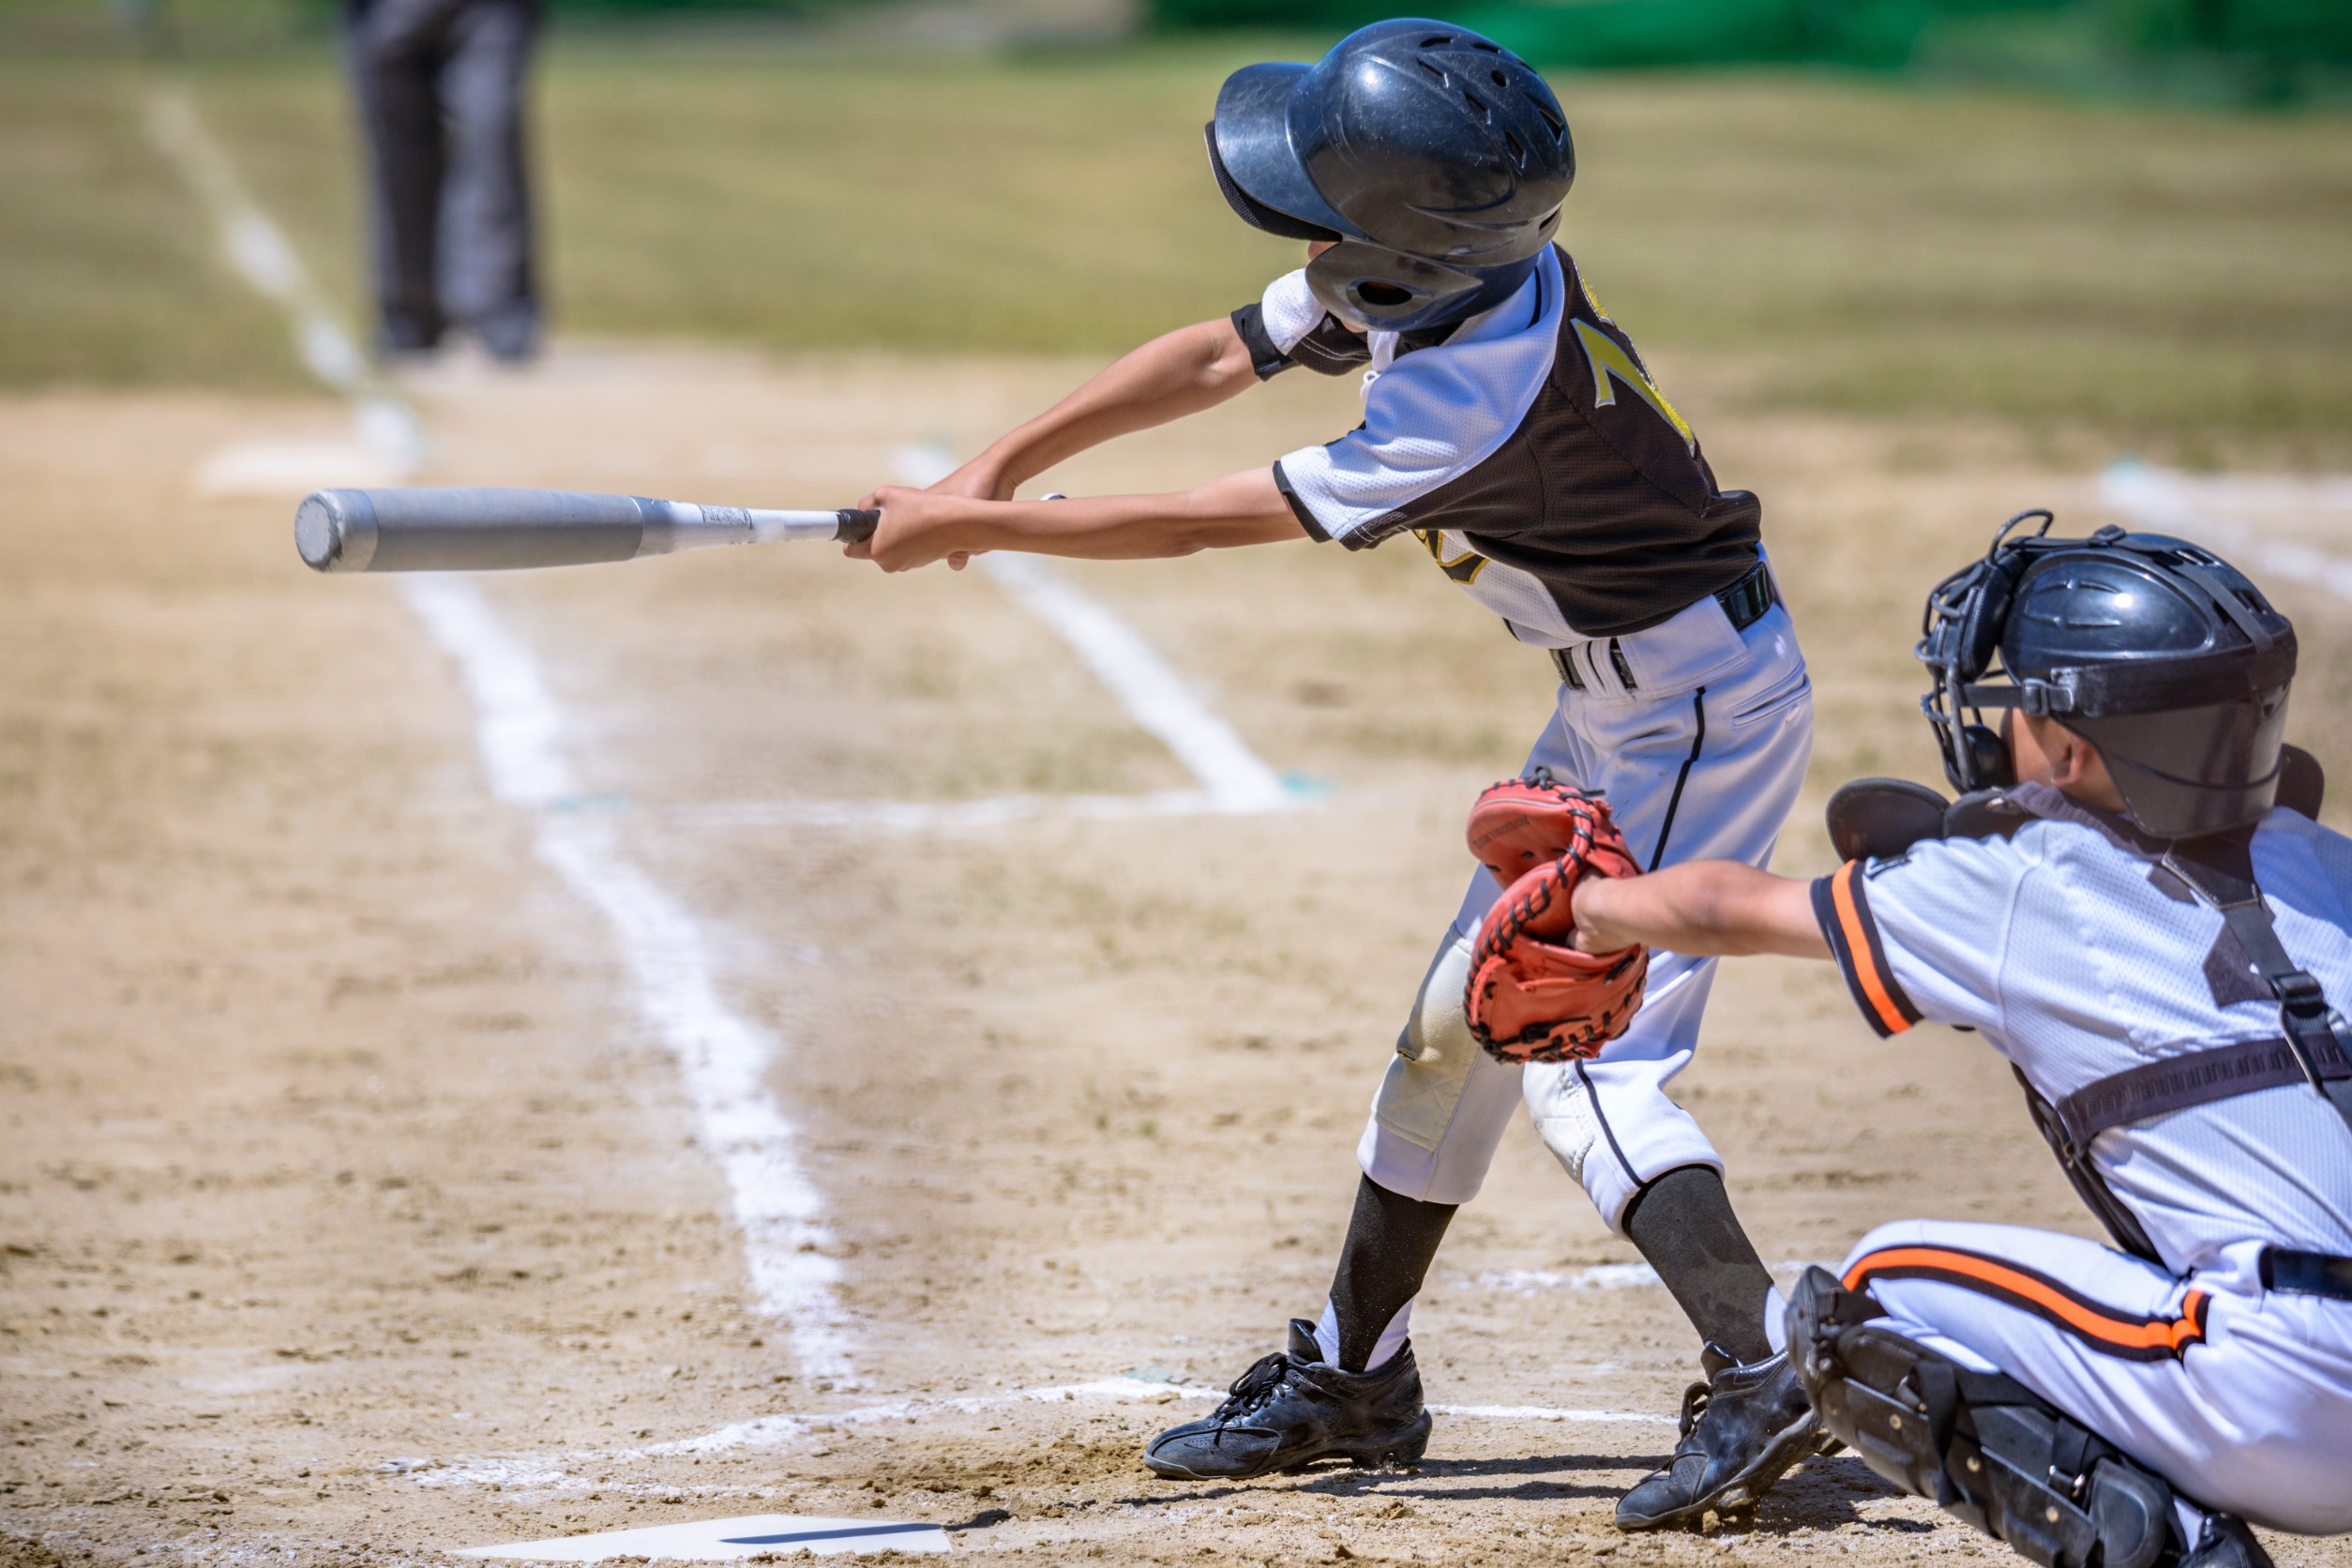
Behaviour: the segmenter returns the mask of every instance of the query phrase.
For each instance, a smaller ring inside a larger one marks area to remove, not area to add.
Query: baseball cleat
[[[2274,1568],[2273,1560],[2242,1520],[2226,1514],[2208,1515],[2197,1543],[2179,1561],[2179,1568]]]
[[[1228,1398],[1208,1417],[1164,1431],[1145,1448],[1144,1462],[1156,1474],[1178,1479],[1237,1480],[1304,1466],[1319,1459],[1341,1456],[1360,1467],[1415,1464],[1423,1455],[1431,1427],[1410,1341],[1380,1367],[1356,1374],[1323,1363],[1311,1322],[1294,1319],[1289,1325],[1288,1349],[1259,1359],[1230,1386]]]
[[[1640,1481],[1618,1504],[1613,1520],[1621,1530],[1636,1530],[1697,1523],[1709,1510],[1722,1515],[1749,1507],[1793,1464],[1821,1450],[1824,1435],[1787,1352],[1743,1366],[1711,1342],[1701,1351],[1708,1380],[1689,1386],[1681,1417],[1682,1436],[1667,1466]]]

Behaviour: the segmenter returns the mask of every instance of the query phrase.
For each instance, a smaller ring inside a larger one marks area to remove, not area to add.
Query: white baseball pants
[[[2187,1278],[2085,1239],[2017,1227],[1911,1219],[1874,1229],[1848,1256],[1841,1275],[1847,1289],[1866,1289],[1891,1315],[1874,1322],[1977,1370],[2007,1373],[2168,1482],[2187,1500],[2272,1528],[2312,1535],[2352,1531],[2352,1301],[2263,1289],[2258,1272],[2259,1243],[2238,1244]]]
[[[1804,776],[1811,749],[1811,687],[1788,615],[1780,605],[1740,632],[1711,596],[1649,631],[1570,649],[1582,689],[1563,684],[1557,711],[1527,759],[1565,782],[1605,794],[1633,852],[1644,867],[1724,857],[1764,867]],[[1715,960],[1652,952],[1645,1003],[1627,1032],[1590,1063],[1516,1066],[1489,1058],[1472,1039],[1460,1008],[1470,944],[1499,886],[1480,867],[1429,970],[1378,1093],[1357,1153],[1364,1172],[1386,1189],[1425,1201],[1459,1205],[1476,1195],[1515,1105],[1523,1098],[1541,1137],[1614,1229],[1641,1184],[1681,1165],[1722,1165],[1696,1121],[1667,1097],[1664,1086],[1691,1060]]]

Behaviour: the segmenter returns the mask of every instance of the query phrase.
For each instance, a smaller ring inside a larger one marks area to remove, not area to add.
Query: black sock
[[[1763,1324],[1763,1305],[1773,1282],[1735,1216],[1720,1175],[1709,1167],[1694,1166],[1674,1168],[1648,1183],[1631,1201],[1623,1222],[1625,1232],[1656,1272],[1701,1335],[1746,1364],[1765,1359],[1772,1353]]]
[[[1346,1370],[1362,1372],[1381,1334],[1398,1310],[1418,1294],[1428,1268],[1457,1206],[1425,1202],[1394,1194],[1366,1177],[1362,1179],[1331,1293],[1338,1332],[1337,1365]]]

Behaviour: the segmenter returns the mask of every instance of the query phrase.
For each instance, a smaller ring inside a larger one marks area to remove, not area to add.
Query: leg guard
[[[2149,1568],[2174,1545],[2170,1487],[2009,1377],[1973,1371],[1901,1335],[1867,1324],[1884,1313],[1866,1294],[1847,1291],[1825,1271],[1815,1267],[1799,1282],[1788,1313],[1789,1351],[1824,1425],[1881,1476],[2003,1541],[2045,1568]]]

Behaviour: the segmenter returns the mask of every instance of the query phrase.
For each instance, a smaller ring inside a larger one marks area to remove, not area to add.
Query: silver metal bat
[[[495,487],[409,487],[319,490],[301,502],[294,519],[295,545],[306,565],[328,572],[518,569],[622,561],[706,547],[819,539],[849,543],[871,537],[881,514],[870,510],[771,510],[719,506],[614,494]]]

